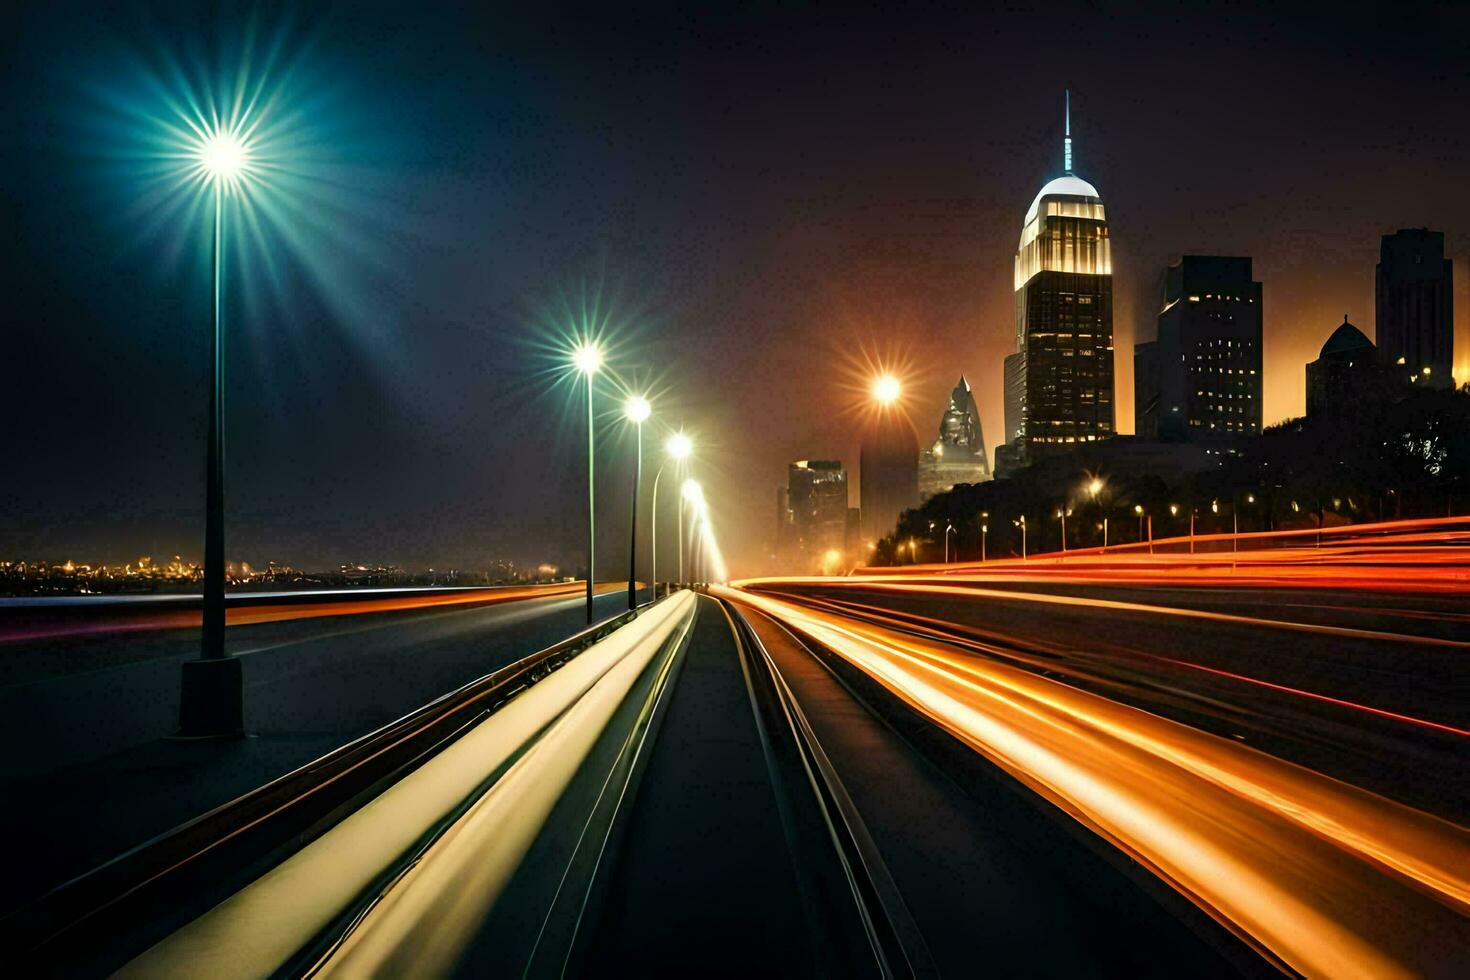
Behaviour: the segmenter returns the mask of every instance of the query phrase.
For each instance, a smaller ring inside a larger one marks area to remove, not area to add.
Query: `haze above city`
[[[273,294],[234,312],[229,386],[230,558],[321,566],[347,560],[486,568],[495,559],[574,562],[580,558],[581,436],[572,389],[551,382],[545,349],[584,306],[603,312],[613,369],[653,388],[657,423],[691,430],[733,572],[758,566],[770,538],[773,493],[791,459],[838,458],[856,472],[864,356],[897,368],[921,442],[931,438],[959,373],[972,383],[990,451],[1002,441],[1001,359],[1014,348],[1013,259],[1026,205],[1061,168],[1062,91],[1072,89],[1075,168],[1106,201],[1113,248],[1117,431],[1133,431],[1133,343],[1152,336],[1163,268],[1182,253],[1250,256],[1264,289],[1264,422],[1302,414],[1304,368],[1344,316],[1374,336],[1374,270],[1381,234],[1421,225],[1445,231],[1446,256],[1466,269],[1470,201],[1462,192],[1470,139],[1459,118],[1470,99],[1468,36],[1454,13],[1376,14],[1337,9],[1213,19],[1165,8],[1120,20],[1099,12],[885,17],[466,13],[423,20],[388,4],[310,15],[279,33],[317,83],[301,108],[324,113],[319,153],[353,195],[330,213],[342,236],[330,261],[286,265]],[[64,4],[25,11],[6,53],[5,174],[7,345],[0,381],[11,402],[0,556],[109,560],[199,553],[206,291],[196,270],[205,235],[156,228],[143,195],[110,167],[98,107],[143,64],[201,56],[180,38],[233,36],[249,17],[172,8],[97,17]],[[611,541],[625,537],[632,447],[607,391],[598,514]],[[1470,378],[1469,278],[1456,276],[1456,376]],[[112,37],[153,37],[144,48],[120,48]]]

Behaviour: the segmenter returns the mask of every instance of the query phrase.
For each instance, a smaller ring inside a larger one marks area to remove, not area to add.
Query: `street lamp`
[[[950,560],[950,546],[949,542],[951,533],[957,533],[951,522],[947,522],[944,541],[945,545],[945,561],[947,564]]]
[[[986,562],[987,558],[988,512],[982,511],[980,515],[981,519],[981,533],[982,541],[981,558],[982,564]]]
[[[180,735],[187,737],[233,737],[243,733],[242,673],[239,661],[226,655],[224,646],[225,606],[223,372],[224,363],[223,306],[224,193],[251,173],[251,156],[248,143],[232,129],[218,128],[206,133],[194,151],[196,171],[213,189],[213,325],[210,344],[211,379],[208,401],[203,609],[200,659],[183,663],[180,706]]]
[[[638,498],[641,479],[642,437],[642,424],[651,416],[651,404],[645,396],[635,395],[625,400],[624,413],[626,419],[635,425],[636,454],[633,481],[630,558],[628,590],[629,610],[636,609],[636,563]]]
[[[885,407],[890,406],[897,402],[902,393],[902,385],[898,378],[891,374],[885,373],[874,378],[871,387],[871,393],[873,397],[880,405]]]
[[[657,589],[657,545],[656,541],[657,521],[657,495],[660,478],[667,461],[671,459],[678,463],[688,458],[693,450],[692,440],[681,431],[670,436],[665,444],[665,458],[656,474],[652,490],[651,523],[652,555],[651,578],[656,599]]]
[[[1064,554],[1067,550],[1066,529],[1066,520],[1070,513],[1070,510],[1066,508],[1058,508],[1055,516],[1060,520],[1061,528],[1061,550]]]
[[[1134,512],[1138,519],[1139,524],[1138,529],[1138,539],[1141,543],[1143,539],[1144,521],[1145,510],[1141,504],[1134,505]]]
[[[593,622],[593,611],[595,536],[594,449],[593,378],[602,366],[602,352],[596,344],[588,342],[578,346],[571,357],[577,371],[585,377],[587,397],[587,458],[588,514],[588,560],[586,590],[586,620],[589,625]]]
[[[1025,515],[1021,515],[1015,523],[1020,529],[1022,534],[1022,555],[1023,561],[1027,560],[1027,528]]]

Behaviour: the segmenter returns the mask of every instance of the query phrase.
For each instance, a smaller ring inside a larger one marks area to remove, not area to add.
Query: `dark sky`
[[[99,158],[98,90],[128,86],[129,57],[221,59],[248,22],[300,49],[299,97],[340,137],[328,162],[330,191],[298,200],[300,221],[319,232],[301,261],[274,249],[272,299],[232,296],[228,394],[230,557],[320,566],[346,559],[478,567],[499,556],[576,563],[582,553],[584,491],[576,400],[547,376],[550,326],[590,297],[609,316],[619,371],[655,385],[662,422],[686,425],[702,443],[699,466],[734,572],[758,571],[786,461],[810,456],[856,461],[853,364],[865,352],[901,357],[910,367],[908,409],[926,439],[959,372],[974,383],[990,447],[1001,432],[1000,366],[1012,339],[1012,261],[1023,213],[1042,183],[1059,172],[1062,89],[1072,87],[1076,169],[1102,192],[1115,246],[1118,428],[1132,431],[1132,341],[1150,333],[1160,270],[1182,251],[1252,255],[1265,286],[1267,422],[1302,412],[1304,366],[1345,312],[1371,336],[1377,236],[1403,226],[1442,229],[1456,264],[1457,375],[1470,378],[1470,125],[1470,8],[1397,3],[1375,12],[1338,4],[1270,14],[1235,4],[955,12],[905,7],[853,16],[836,7],[788,13],[454,8],[439,4],[345,5],[291,21],[268,8],[30,6],[6,33],[0,186],[4,220],[0,556],[114,560],[200,550],[204,372],[209,304],[201,225],[163,230]],[[599,450],[603,572],[612,573],[625,547],[631,443],[610,418]]]

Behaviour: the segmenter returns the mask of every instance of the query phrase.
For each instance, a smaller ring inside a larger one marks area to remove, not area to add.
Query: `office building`
[[[1424,229],[1409,229],[1383,236],[1376,278],[1376,324],[1378,353],[1383,363],[1417,384],[1438,387],[1452,387],[1453,341],[1452,261],[1444,257],[1444,234]]]
[[[1025,465],[1041,456],[1114,436],[1114,391],[1111,257],[1109,232],[1102,201],[1096,188],[1073,172],[1068,96],[1063,175],[1045,183],[1027,211],[1015,259],[1015,353],[1006,359],[1006,424],[1017,464]]]
[[[1135,433],[1141,437],[1169,441],[1219,442],[1259,434],[1262,424],[1263,378],[1262,348],[1263,328],[1262,283],[1253,281],[1251,258],[1187,255],[1164,271],[1156,340],[1135,346]]]
[[[789,464],[786,498],[790,514],[794,557],[808,565],[820,561],[829,551],[842,552],[846,545],[848,505],[848,478],[841,462],[829,460],[802,460]]]

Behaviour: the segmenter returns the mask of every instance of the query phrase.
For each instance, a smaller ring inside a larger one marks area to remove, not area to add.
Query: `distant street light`
[[[573,363],[577,371],[585,377],[587,398],[587,458],[588,514],[588,559],[586,589],[586,620],[589,625],[593,622],[593,607],[595,552],[594,435],[593,398],[593,378],[602,366],[602,353],[594,343],[584,343],[573,352]]]
[[[1142,543],[1144,535],[1144,518],[1145,510],[1141,504],[1136,504],[1134,508],[1135,514],[1138,518],[1139,525],[1138,530],[1138,540]]]
[[[987,558],[987,549],[988,521],[989,513],[983,510],[980,515],[981,519],[981,536],[982,540],[981,557],[982,564],[986,562]]]
[[[626,419],[635,425],[635,436],[636,450],[633,482],[630,557],[628,591],[629,610],[636,609],[636,569],[638,501],[641,478],[642,440],[642,424],[651,416],[651,405],[646,397],[636,395],[627,399],[624,406],[624,414]]]
[[[1055,516],[1060,520],[1061,528],[1061,550],[1063,554],[1067,551],[1066,528],[1066,519],[1070,512],[1067,508],[1058,508]]]
[[[689,457],[693,449],[692,440],[681,431],[670,436],[665,444],[665,459],[661,462],[653,484],[651,510],[651,534],[652,554],[651,577],[655,598],[657,598],[657,544],[656,540],[657,524],[657,496],[660,477],[667,462],[672,459],[678,464]]]
[[[1027,528],[1025,515],[1021,515],[1017,521],[1013,522],[1020,528],[1022,535],[1022,555],[1023,561],[1027,560]]]
[[[224,435],[223,377],[225,344],[223,334],[224,194],[252,174],[249,144],[233,130],[221,128],[206,133],[195,149],[195,168],[213,190],[213,325],[210,344],[211,379],[208,402],[203,609],[200,659],[183,663],[180,706],[180,735],[188,737],[232,737],[244,733],[241,663],[225,653]]]
[[[950,534],[957,533],[951,522],[947,522],[944,541],[945,547],[945,563],[950,563]]]

